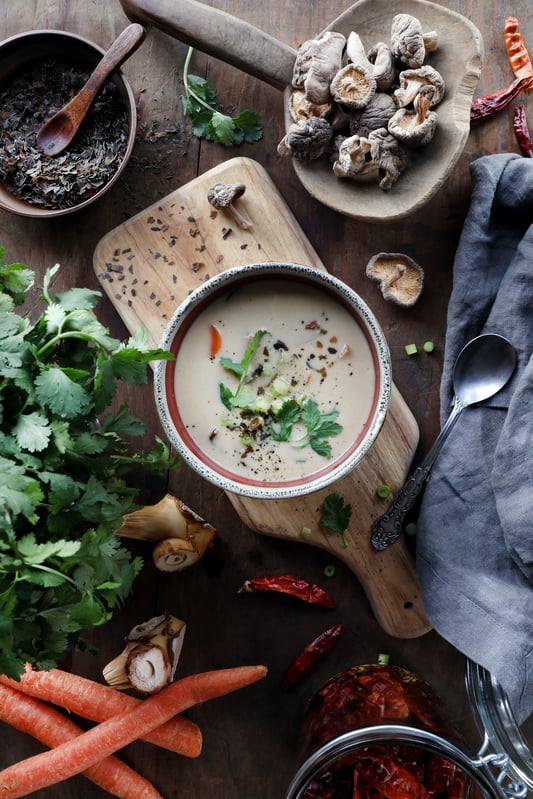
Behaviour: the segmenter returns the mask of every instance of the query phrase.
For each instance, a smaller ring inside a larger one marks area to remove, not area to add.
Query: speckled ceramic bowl
[[[324,465],[302,476],[284,480],[268,475],[262,479],[255,479],[248,473],[234,471],[219,464],[194,438],[182,417],[176,394],[176,380],[194,380],[194,374],[185,375],[176,369],[176,360],[158,362],[155,368],[154,386],[156,403],[163,426],[170,442],[179,451],[185,462],[210,482],[230,492],[254,498],[283,499],[308,494],[328,486],[347,474],[365,457],[380,431],[388,410],[392,383],[389,350],[384,336],[372,312],[359,296],[344,283],[323,271],[297,264],[269,262],[242,266],[227,270],[212,278],[190,294],[177,309],[164,334],[161,346],[178,356],[185,336],[199,314],[218,297],[255,281],[264,281],[265,286],[272,280],[292,281],[326,293],[348,311],[359,327],[368,345],[372,366],[369,378],[370,409],[355,439],[339,454],[324,461]],[[205,413],[210,415],[209,398],[198,391],[198,402],[205,404]]]
[[[92,71],[104,55],[104,50],[84,37],[72,33],[56,30],[36,30],[18,34],[0,42],[0,96],[20,73],[31,69],[33,65],[46,59],[54,59],[71,63],[88,71]],[[75,200],[66,207],[48,207],[26,201],[12,191],[4,180],[0,179],[0,208],[22,216],[36,218],[48,218],[66,215],[83,209],[95,202],[113,186],[121,174],[131,154],[135,141],[137,118],[134,94],[122,71],[118,68],[110,79],[117,87],[127,120],[127,139],[122,157],[105,183],[82,199]]]

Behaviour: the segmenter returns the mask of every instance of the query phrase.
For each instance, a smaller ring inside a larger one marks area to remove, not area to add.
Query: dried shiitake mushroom
[[[303,43],[298,50],[293,71],[292,84],[295,88],[303,89],[309,101],[315,104],[321,104],[329,102],[329,87],[332,79],[342,65],[342,55],[346,40],[340,32],[325,32],[315,39],[311,39]]]
[[[378,41],[368,50],[360,36],[354,29],[346,36],[330,31],[303,43],[297,52],[293,72],[289,108],[292,121],[277,148],[279,156],[290,156],[298,161],[312,161],[329,154],[334,174],[339,178],[377,180],[381,190],[390,191],[409,164],[409,151],[426,145],[432,140],[437,126],[437,113],[433,110],[445,96],[445,83],[440,73],[424,61],[426,54],[437,49],[437,31],[425,33],[419,20],[406,12],[393,16],[389,43]]]
[[[408,108],[400,108],[390,119],[388,123],[388,130],[397,140],[411,147],[418,147],[426,145],[434,136],[437,125],[437,114],[430,109],[435,91],[434,86],[426,85],[421,87],[414,100],[414,105],[412,110]]]
[[[424,273],[421,267],[407,255],[400,253],[388,253],[382,252],[373,256],[368,263],[366,269],[366,275],[371,279],[379,283],[383,298],[405,308],[413,306],[419,298],[423,288],[424,278]]]
[[[437,44],[437,35],[435,31],[424,33],[420,21],[415,17],[407,13],[399,13],[393,18],[391,29],[391,49],[394,56],[397,60],[411,68],[415,69],[422,66],[427,52],[435,51]]]
[[[218,210],[226,210],[232,215],[238,226],[244,229],[250,229],[252,226],[251,222],[244,217],[237,209],[233,203],[242,196],[246,190],[246,186],[241,183],[230,184],[222,183],[217,183],[208,190],[207,198],[210,204]]]

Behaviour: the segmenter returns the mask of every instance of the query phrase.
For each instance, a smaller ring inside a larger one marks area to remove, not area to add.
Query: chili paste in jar
[[[393,665],[364,665],[353,667],[331,678],[312,698],[307,710],[301,736],[302,745],[306,756],[337,736],[349,731],[384,723],[410,725],[449,739],[458,737],[446,719],[441,700],[432,688],[414,673]],[[394,745],[380,744],[366,747],[342,757],[326,768],[308,786],[303,795],[304,799],[408,799],[463,799],[465,794],[464,773],[461,768],[445,758],[416,746],[402,744]]]

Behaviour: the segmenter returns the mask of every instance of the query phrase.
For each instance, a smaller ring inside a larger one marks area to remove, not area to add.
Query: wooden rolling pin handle
[[[245,72],[280,90],[284,90],[291,82],[296,51],[255,27],[225,12],[194,0],[121,0],[122,8],[130,20],[153,25],[181,41]]]

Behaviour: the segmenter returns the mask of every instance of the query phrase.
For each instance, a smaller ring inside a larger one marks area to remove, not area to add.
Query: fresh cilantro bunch
[[[167,352],[147,349],[148,335],[141,330],[124,343],[112,338],[93,312],[100,293],[79,287],[51,296],[51,281],[59,265],[45,272],[43,291],[44,310],[35,323],[16,311],[33,282],[34,273],[22,264],[4,264],[4,249],[0,249],[0,503],[0,672],[17,677],[27,661],[39,669],[52,667],[72,649],[85,647],[81,632],[106,621],[128,593],[143,563],[123,548],[113,533],[120,524],[122,515],[134,509],[134,490],[127,485],[126,478],[132,463],[163,470],[173,465],[167,447],[158,439],[151,453],[130,454],[124,437],[144,434],[144,424],[122,407],[115,413],[108,411],[119,381],[140,385],[147,382],[149,361],[171,357]]]
[[[192,129],[195,136],[220,143],[226,146],[238,145],[245,141],[251,143],[258,141],[262,136],[262,126],[259,113],[248,110],[243,111],[235,118],[221,112],[216,101],[216,95],[205,79],[188,73],[193,48],[189,48],[184,66],[183,77],[186,94],[180,97],[186,114],[192,119]]]

